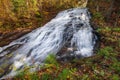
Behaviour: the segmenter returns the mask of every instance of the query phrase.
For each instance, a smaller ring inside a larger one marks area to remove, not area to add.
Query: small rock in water
[[[73,48],[67,48],[68,51],[73,51]]]
[[[0,46],[0,52],[3,50]]]

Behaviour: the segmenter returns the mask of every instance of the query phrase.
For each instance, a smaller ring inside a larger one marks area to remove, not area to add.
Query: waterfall
[[[91,17],[89,12],[87,8],[72,8],[74,9],[69,9],[61,12],[54,18],[49,22],[42,27],[38,28],[18,39],[10,43],[10,44],[0,48],[0,68],[6,70],[2,72],[0,72],[0,75],[1,77],[6,75],[7,76],[14,76],[17,72],[18,71],[24,68],[24,65],[29,66],[38,66],[43,63],[45,59],[49,54],[53,54],[55,55],[59,53],[63,47],[66,47],[67,49],[66,54],[67,52],[67,51],[71,51],[73,55],[79,55],[83,57],[88,57],[93,55],[93,50],[96,43],[97,37],[93,32],[93,29],[90,24],[90,19]],[[34,69],[38,69],[37,67]]]

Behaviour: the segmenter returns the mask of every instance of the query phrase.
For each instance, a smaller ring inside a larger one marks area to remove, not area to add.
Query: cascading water
[[[24,68],[24,65],[30,66],[35,65],[33,66],[37,66],[43,63],[46,57],[50,54],[58,54],[61,50],[61,49],[65,47],[67,49],[65,53],[71,51],[73,55],[76,55],[84,57],[88,57],[93,55],[93,50],[96,43],[97,37],[94,33],[93,35],[93,30],[90,24],[90,15],[87,9],[85,8],[75,8],[67,10],[61,12],[53,19],[45,25],[43,27],[39,28],[20,38],[12,42],[8,45],[0,48],[0,68],[4,70],[3,72],[0,72],[0,75],[1,77],[5,75],[9,76],[13,76],[16,74],[18,70],[20,70]],[[37,68],[38,67],[34,68],[37,69]]]

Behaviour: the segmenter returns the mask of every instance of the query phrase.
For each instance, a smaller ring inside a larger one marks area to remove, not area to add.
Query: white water
[[[50,54],[57,54],[65,44],[69,41],[70,41],[70,46],[69,44],[68,49],[76,47],[77,50],[73,50],[73,54],[78,55],[82,55],[80,56],[87,57],[92,56],[93,52],[94,45],[97,38],[92,32],[93,30],[90,24],[90,15],[87,9],[85,8],[73,8],[75,9],[71,9],[60,12],[57,16],[45,25],[43,27],[39,28],[24,36],[12,42],[8,45],[1,48],[0,49],[0,67],[2,67],[2,65],[6,63],[8,67],[3,69],[8,69],[10,66],[11,68],[9,71],[7,76],[12,76],[16,74],[16,70],[22,69],[25,66],[23,65],[31,66],[35,65],[37,66],[40,64],[42,64],[46,57]],[[10,58],[6,57],[9,53],[11,56]]]

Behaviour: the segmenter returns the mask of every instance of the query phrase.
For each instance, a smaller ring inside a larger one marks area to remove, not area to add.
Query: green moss
[[[113,80],[120,80],[120,76],[117,74],[113,74],[112,79]]]
[[[57,63],[55,55],[51,54],[50,55],[49,54],[45,60],[45,64],[53,64],[58,65],[58,61]]]

